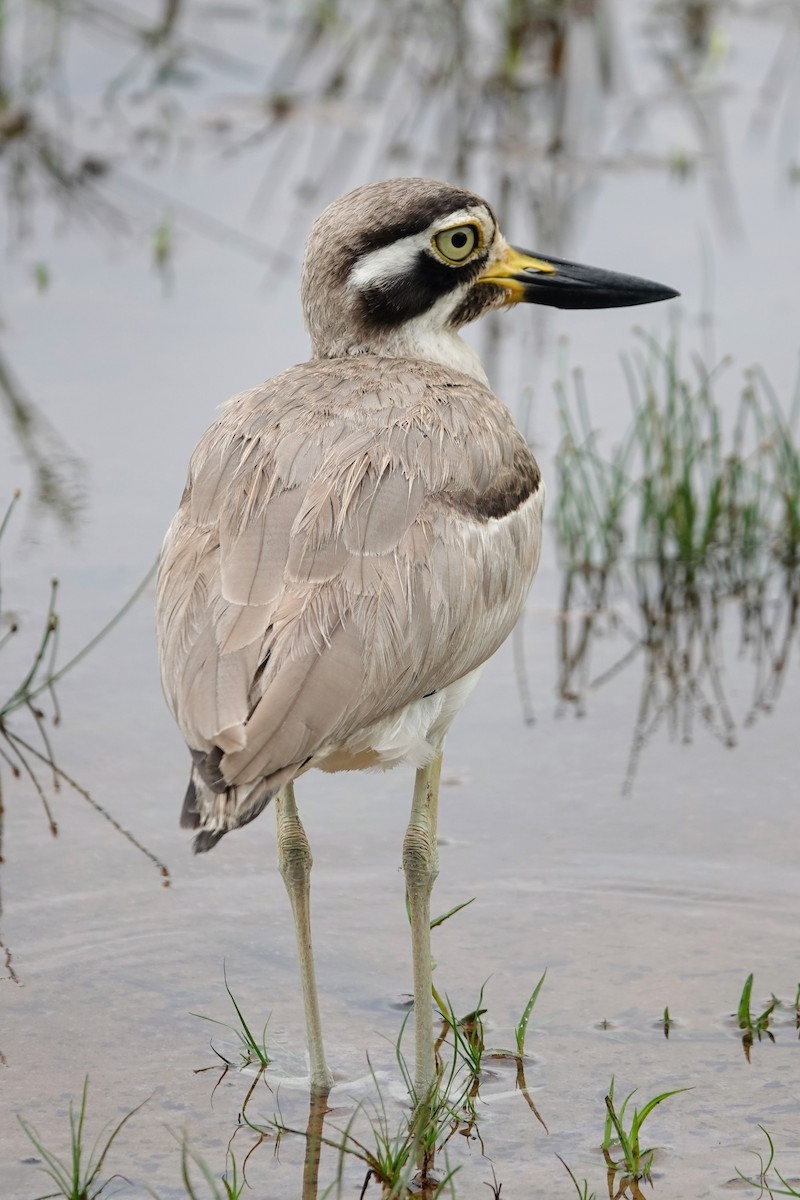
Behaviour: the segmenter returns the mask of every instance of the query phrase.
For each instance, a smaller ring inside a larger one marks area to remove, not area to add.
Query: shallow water
[[[437,986],[461,1013],[473,1008],[484,980],[489,1045],[506,1045],[536,979],[549,970],[529,1028],[527,1081],[548,1134],[513,1088],[513,1066],[493,1063],[479,1111],[484,1147],[458,1136],[448,1145],[459,1197],[487,1195],[493,1164],[504,1197],[569,1196],[572,1188],[556,1152],[602,1196],[604,1097],[613,1073],[618,1097],[637,1087],[637,1100],[683,1086],[648,1121],[644,1141],[657,1147],[653,1189],[664,1196],[723,1197],[739,1188],[735,1168],[758,1169],[748,1151],[765,1149],[759,1122],[771,1130],[785,1177],[800,1176],[800,1048],[792,1017],[784,1011],[747,1060],[731,1017],[750,971],[759,1012],[773,993],[793,1003],[798,982],[798,673],[793,657],[775,710],[746,728],[754,671],[739,655],[735,613],[726,617],[724,681],[739,730],[736,748],[724,747],[699,724],[690,746],[657,732],[642,754],[631,795],[622,792],[644,672],[639,660],[588,696],[582,718],[557,700],[560,583],[551,538],[525,619],[525,648],[536,721],[523,723],[511,646],[497,654],[448,740],[441,803],[441,872],[432,903],[437,914],[475,895],[475,903],[433,933]],[[67,1149],[67,1108],[89,1074],[89,1133],[150,1097],[110,1151],[108,1166],[131,1179],[119,1195],[180,1197],[180,1132],[219,1174],[251,1076],[228,1072],[211,1100],[219,1035],[191,1012],[230,1020],[222,967],[246,1015],[279,1051],[275,1095],[258,1083],[248,1115],[305,1128],[308,1094],[293,1083],[304,1041],[289,903],[274,865],[274,834],[269,814],[204,858],[193,859],[176,821],[187,769],[185,752],[160,699],[148,598],[61,684],[62,725],[55,735],[58,762],[169,867],[171,887],[163,888],[157,870],[68,788],[52,801],[60,835],[52,839],[33,789],[4,775],[3,935],[18,982],[2,982],[0,1198],[26,1200],[48,1190],[13,1114],[22,1113],[56,1152]],[[52,572],[62,580],[62,662],[98,629],[146,572],[179,496],[190,449],[220,400],[306,355],[295,290],[297,265],[278,272],[186,233],[181,238],[174,295],[163,298],[142,255],[99,255],[85,234],[38,242],[54,282],[45,298],[33,296],[26,250],[8,268],[13,360],[48,415],[89,464],[87,519],[73,542],[32,521],[3,551],[4,602],[36,629]],[[775,45],[775,29],[764,22],[733,24],[733,93],[725,103],[744,239],[726,240],[706,192],[633,168],[606,178],[568,249],[574,257],[643,273],[682,288],[690,335],[704,301],[700,242],[714,246],[717,351],[735,350],[739,366],[759,360],[786,396],[797,357],[798,195],[785,187],[776,148],[747,139],[746,122]],[[403,1090],[393,1053],[411,977],[400,856],[412,786],[408,771],[387,774],[304,778],[297,794],[314,853],[314,931],[325,1031],[337,1087],[326,1128],[345,1127],[356,1101],[372,1094],[366,1054],[397,1118]],[[593,416],[613,437],[627,420],[627,401],[616,361],[632,320],[628,313],[560,314],[534,338],[528,312],[509,314],[503,352],[502,380],[518,413],[531,403],[534,437],[549,479],[557,436],[551,389],[557,333],[569,333],[571,361],[587,365]],[[161,182],[237,224],[261,174],[252,157],[221,166],[198,157]],[[265,1144],[248,1161],[254,1195],[277,1199],[301,1195],[303,1141],[285,1136],[277,1159]],[[3,679],[15,683],[34,636],[2,656]],[[291,203],[278,188],[264,237],[286,229]],[[15,449],[5,444],[1,479],[26,485]],[[598,671],[625,649],[606,637],[592,652]],[[350,1164],[342,1195],[358,1195],[365,1171]],[[364,174],[327,184],[309,213]],[[319,1194],[336,1176],[335,1154],[322,1158]],[[636,314],[649,329],[666,328],[664,313]],[[239,1161],[256,1139],[243,1129],[234,1143]],[[681,141],[683,124],[672,112],[665,140]],[[638,32],[643,8],[622,30],[626,46]],[[659,1023],[665,1005],[675,1022],[667,1040]]]

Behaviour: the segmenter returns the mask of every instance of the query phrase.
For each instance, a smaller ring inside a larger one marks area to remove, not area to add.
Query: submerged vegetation
[[[626,782],[630,787],[643,745],[662,723],[687,742],[698,724],[727,745],[735,745],[740,724],[750,725],[777,702],[797,633],[800,610],[800,379],[789,404],[781,404],[762,369],[746,372],[732,417],[719,397],[722,369],[712,372],[696,360],[690,373],[684,365],[676,331],[665,345],[640,332],[638,349],[623,359],[632,410],[629,428],[611,453],[602,451],[592,425],[583,375],[576,371],[571,395],[563,382],[558,389],[562,430],[554,524],[563,575],[559,652],[561,701],[583,710],[589,690],[599,688],[634,660],[643,662],[643,679]],[[726,692],[724,630],[729,613],[738,613],[741,654],[752,666],[752,701],[738,722]],[[627,643],[623,653],[593,676],[592,653],[601,634],[616,633]]]

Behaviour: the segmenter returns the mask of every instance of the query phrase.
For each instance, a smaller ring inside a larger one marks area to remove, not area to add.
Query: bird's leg
[[[414,987],[415,1035],[415,1100],[419,1105],[426,1100],[435,1082],[435,1062],[433,1036],[432,993],[432,965],[430,943],[430,896],[439,867],[436,835],[438,806],[438,794],[442,757],[440,751],[431,763],[417,771],[410,819],[403,845],[403,863],[411,925]]]
[[[289,896],[293,912],[299,960],[311,1073],[311,1088],[313,1092],[328,1093],[333,1083],[333,1078],[325,1060],[313,957],[310,920],[310,874],[313,861],[308,840],[298,814],[294,796],[293,784],[289,782],[275,799],[277,828],[278,866]]]

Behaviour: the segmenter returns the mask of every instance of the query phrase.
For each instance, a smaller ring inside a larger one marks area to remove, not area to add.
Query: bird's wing
[[[430,364],[367,358],[305,364],[230,402],[195,450],[182,503],[165,541],[158,585],[158,619],[164,688],[191,749],[205,756],[206,777],[220,791],[267,778],[283,781],[323,747],[464,676],[487,658],[509,633],[535,570],[541,511],[525,503],[540,488],[537,466],[503,406],[481,384]]]

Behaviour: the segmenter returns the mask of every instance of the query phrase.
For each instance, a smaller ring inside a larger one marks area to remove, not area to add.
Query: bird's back
[[[477,380],[428,361],[367,356],[305,363],[228,402],[195,449],[182,502],[165,540],[158,584],[158,629],[164,690],[196,762],[185,813],[210,845],[228,829],[253,818],[275,791],[307,765],[364,765],[364,731],[430,696],[468,675],[499,647],[518,617],[538,562],[543,496],[537,464],[503,404]]]

